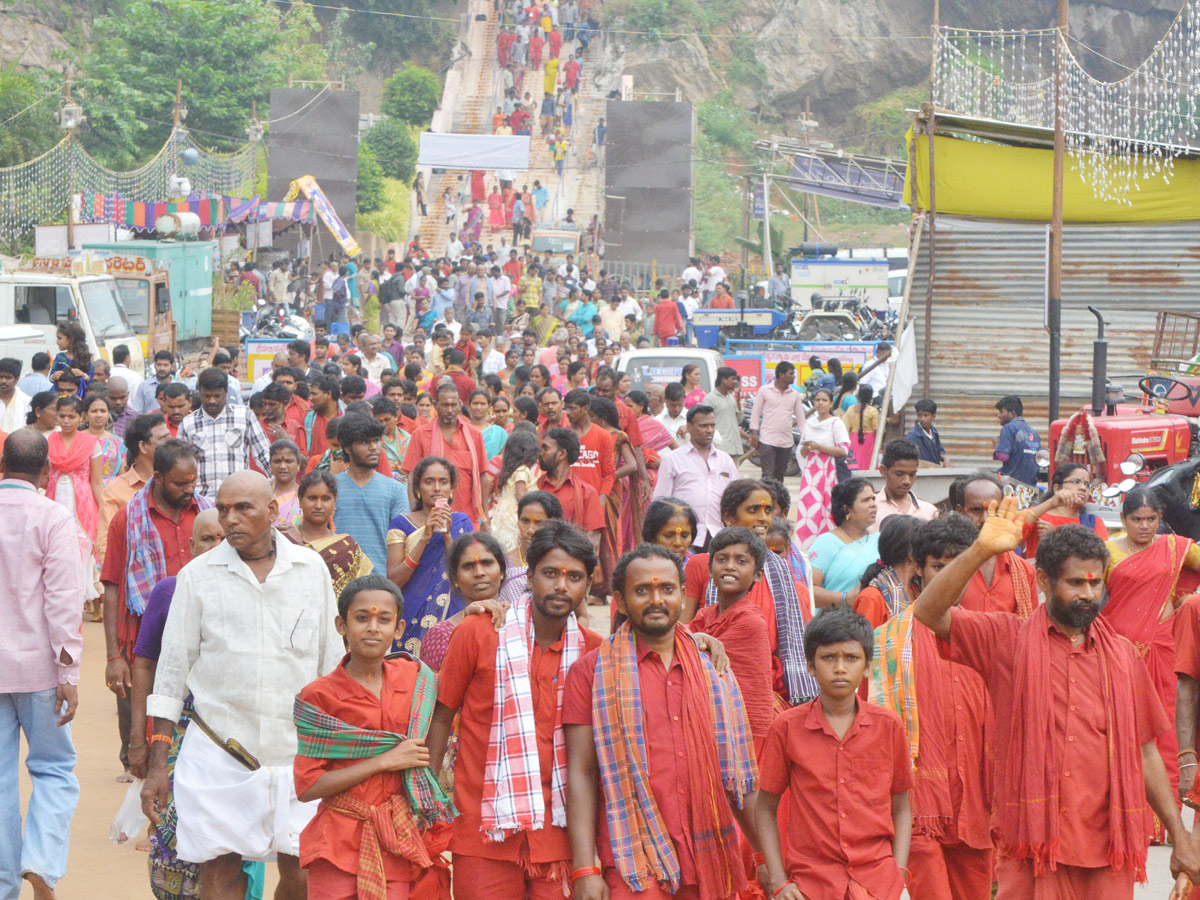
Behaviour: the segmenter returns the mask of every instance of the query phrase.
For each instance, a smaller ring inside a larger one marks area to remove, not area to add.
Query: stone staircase
[[[595,65],[585,54],[563,178],[558,177],[549,145],[539,131],[535,115],[529,171],[515,173],[518,190],[538,180],[550,191],[550,205],[543,219],[560,220],[573,208],[575,222],[584,229],[594,213],[602,212],[603,171],[588,156],[595,125],[604,114],[605,92],[594,81]],[[503,101],[495,46],[500,24],[489,0],[472,0],[468,9],[469,22],[465,42],[472,53],[464,62],[450,119],[453,133],[491,134],[493,111]],[[410,232],[420,235],[422,244],[434,257],[441,256],[454,226],[447,224],[442,196],[448,186],[457,195],[469,181],[469,172],[454,170],[436,175],[426,172],[426,216],[414,215]],[[541,96],[543,71],[527,68],[523,88],[537,98]],[[489,230],[485,220],[482,243],[497,243],[501,233]],[[576,42],[564,42],[559,57],[565,61],[575,51]],[[495,172],[486,172],[487,191],[496,183]],[[599,41],[592,41],[592,55],[600,53]],[[459,223],[465,220],[465,209],[459,209]],[[487,21],[476,21],[476,15],[487,15]]]

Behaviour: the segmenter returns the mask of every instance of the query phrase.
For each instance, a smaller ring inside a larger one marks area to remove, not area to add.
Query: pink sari
[[[51,469],[46,491],[47,498],[55,500],[59,479],[64,476],[70,480],[73,489],[81,557],[86,563],[94,554],[94,546],[97,534],[99,511],[91,488],[90,471],[92,455],[98,440],[86,432],[77,432],[70,446],[66,445],[61,432],[53,432],[47,436]]]
[[[1145,662],[1172,726],[1155,738],[1174,791],[1177,787],[1179,774],[1175,720],[1176,676],[1174,670],[1175,644],[1173,632],[1175,614],[1179,603],[1200,586],[1200,574],[1183,565],[1192,540],[1175,535],[1163,535],[1155,540],[1148,548],[1124,558],[1111,569],[1107,581],[1109,601],[1101,614],[1115,631],[1131,641]]]

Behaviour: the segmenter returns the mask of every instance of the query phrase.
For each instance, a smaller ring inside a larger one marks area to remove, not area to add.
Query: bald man
[[[155,824],[168,799],[166,757],[185,697],[191,692],[195,712],[180,747],[174,774],[174,797],[178,817],[176,854],[199,865],[206,900],[241,900],[245,892],[244,861],[276,858],[280,869],[276,900],[306,900],[306,873],[298,866],[299,836],[316,811],[316,804],[300,803],[296,796],[291,772],[298,741],[292,717],[292,698],[309,682],[330,672],[343,656],[343,644],[333,625],[337,610],[328,570],[317,553],[292,543],[270,525],[278,512],[270,483],[262,475],[244,469],[225,478],[217,493],[216,508],[225,541],[180,570],[163,634],[153,692],[147,700],[147,713],[154,718],[142,807]]]
[[[259,392],[272,382],[273,373],[278,369],[287,367],[289,364],[289,358],[286,352],[276,353],[272,359],[270,369],[254,381],[252,387],[251,396]]]

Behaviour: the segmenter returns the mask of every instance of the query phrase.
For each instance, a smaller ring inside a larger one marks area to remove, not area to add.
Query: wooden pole
[[[173,113],[173,120],[174,128],[177,129],[181,126],[181,104],[182,80],[177,78],[177,85],[175,101]]]
[[[1046,326],[1049,333],[1049,422],[1053,423],[1059,416],[1060,400],[1061,348],[1062,252],[1063,210],[1063,189],[1065,158],[1065,125],[1063,116],[1064,88],[1065,42],[1068,31],[1069,0],[1058,0],[1057,27],[1054,74],[1055,100],[1053,159],[1052,208],[1046,306]]]

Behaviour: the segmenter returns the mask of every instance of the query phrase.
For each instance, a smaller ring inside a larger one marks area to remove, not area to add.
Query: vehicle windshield
[[[147,328],[149,323],[150,295],[150,283],[147,279],[124,278],[117,278],[117,284],[122,304],[129,323],[136,329],[143,330]]]
[[[691,362],[697,364],[700,371],[700,387],[706,394],[713,388],[705,361],[702,357],[658,357],[648,356],[630,358],[622,370],[630,375],[631,389],[644,390],[646,386],[653,384],[665,385],[669,383],[681,381],[683,367]]]
[[[559,255],[571,254],[575,255],[578,251],[579,236],[575,235],[535,234],[532,239],[531,245],[533,252],[549,253]]]
[[[907,278],[907,271],[901,271],[895,272],[889,275],[889,295],[894,297],[903,295]]]
[[[110,279],[99,279],[92,281],[85,281],[80,284],[80,289],[95,340],[100,344],[107,339],[117,337],[129,337],[134,335],[134,331],[126,317],[115,280]]]

